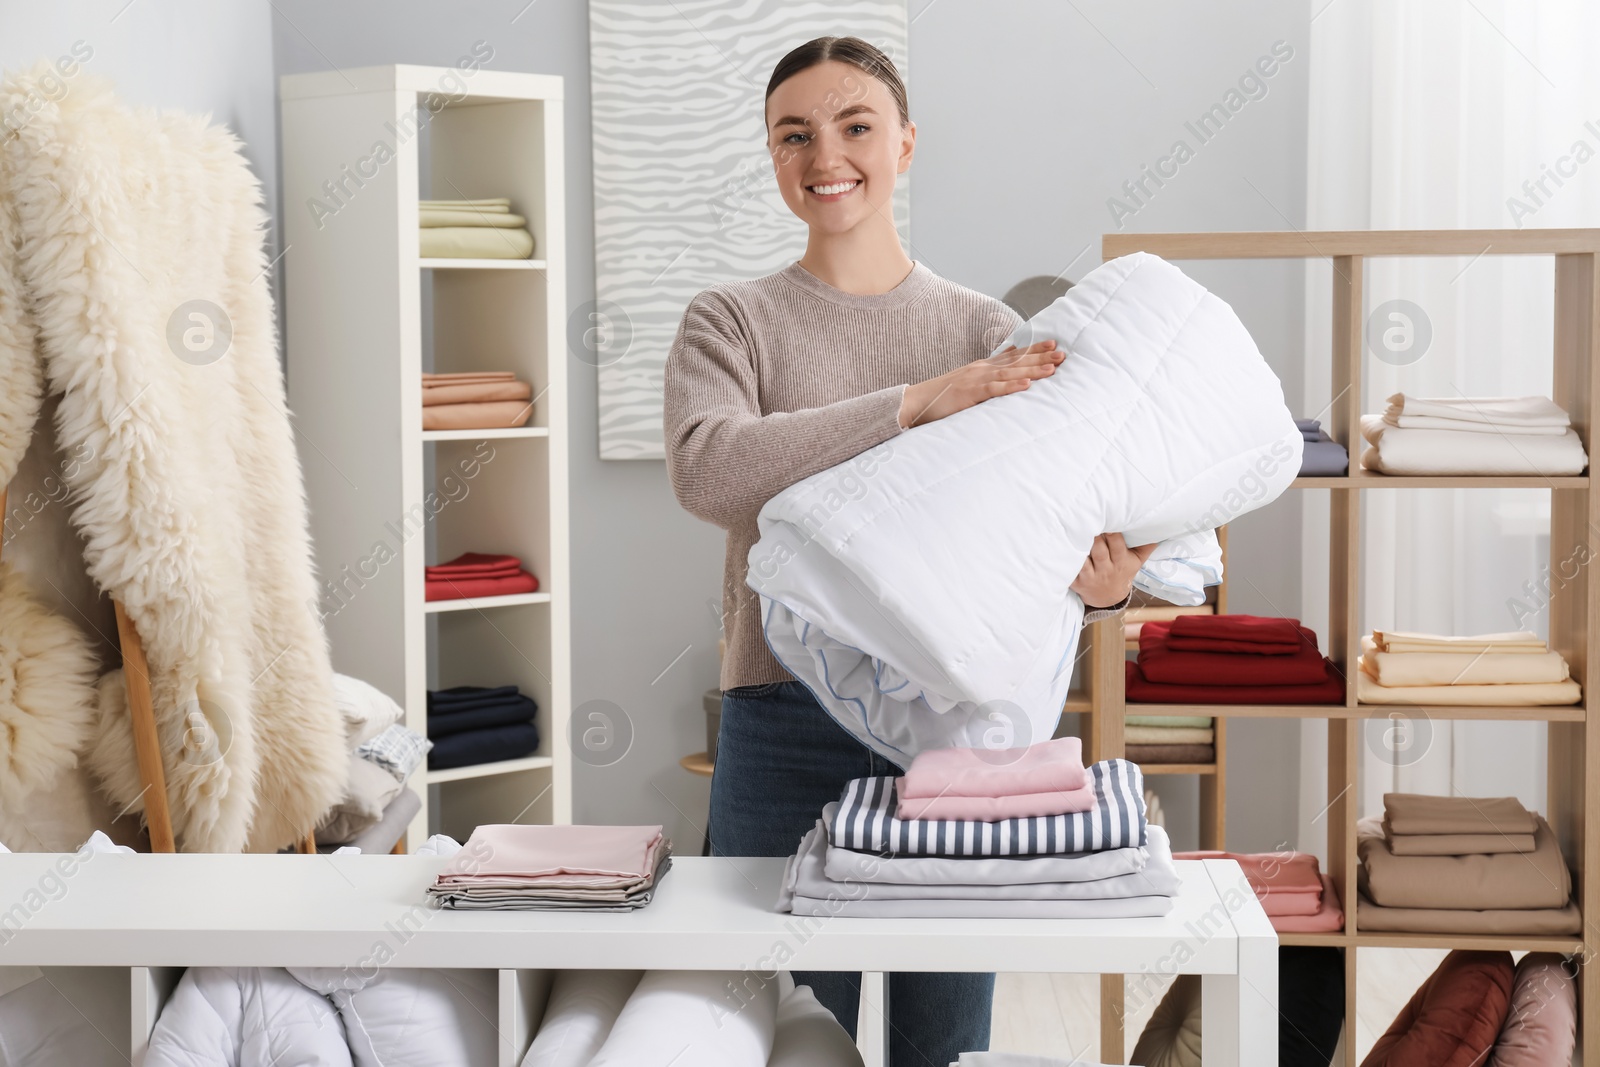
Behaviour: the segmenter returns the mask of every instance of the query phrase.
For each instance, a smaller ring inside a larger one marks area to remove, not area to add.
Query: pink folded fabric
[[[1076,790],[1023,794],[999,797],[973,797],[948,795],[940,797],[904,797],[900,788],[906,779],[896,779],[897,795],[896,817],[903,819],[950,819],[992,822],[1008,819],[1058,815],[1089,811],[1096,806],[1095,790],[1090,783]]]
[[[1313,915],[1269,915],[1269,920],[1277,933],[1313,933],[1336,932],[1344,928],[1344,916],[1332,879],[1326,875],[1322,875],[1323,888],[1320,899],[1322,907]]]
[[[453,403],[470,403],[500,401],[528,400],[532,396],[531,387],[527,382],[494,380],[490,381],[475,381],[434,385],[425,383],[422,392],[422,402],[425,407]]]
[[[450,858],[439,874],[439,881],[492,878],[554,878],[568,876],[588,876],[629,880],[647,877],[653,872],[652,858],[663,836],[662,825],[626,826],[487,824],[476,827],[463,848]]]
[[[1309,916],[1319,913],[1324,886],[1317,859],[1314,855],[1296,852],[1279,852],[1240,854],[1222,851],[1202,850],[1173,854],[1175,859],[1232,859],[1238,862],[1267,916]]]
[[[1090,780],[1083,764],[1080,737],[1065,737],[1044,741],[1024,748],[1003,750],[959,748],[930,750],[916,756],[897,786],[900,798],[963,797],[1005,797],[1029,794],[1072,792],[1084,788]]]
[[[442,404],[422,407],[423,430],[508,428],[520,427],[528,421],[533,411],[533,403],[513,400],[476,403]]]

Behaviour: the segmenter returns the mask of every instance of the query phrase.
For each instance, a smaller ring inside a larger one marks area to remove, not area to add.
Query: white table
[[[1233,860],[1179,861],[1183,888],[1172,912],[1161,918],[1101,920],[809,918],[774,912],[784,860],[676,857],[652,904],[634,913],[464,912],[428,906],[423,890],[445,860],[429,856],[94,855],[63,876],[57,854],[0,854],[0,965],[172,968],[190,966],[370,966],[380,945],[388,967],[490,968],[514,975],[518,969],[603,968],[738,970],[849,970],[879,976],[895,970],[1155,974],[1195,973],[1203,976],[1206,1063],[1276,1065],[1277,943],[1275,933]],[[863,981],[870,1025],[857,1034],[870,1064],[883,1061],[883,982]],[[514,994],[502,997],[503,1010],[515,1012]]]

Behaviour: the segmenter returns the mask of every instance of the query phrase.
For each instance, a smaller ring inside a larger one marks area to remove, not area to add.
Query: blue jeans
[[[791,856],[828,802],[838,800],[845,784],[852,778],[898,774],[903,770],[869,750],[841,727],[825,712],[801,681],[786,681],[734,688],[724,693],[711,793],[708,833],[713,856]],[[889,984],[890,1067],[946,1067],[966,1051],[988,1051],[994,976],[988,973],[892,973]],[[854,1038],[859,1004],[859,973],[795,971],[795,982],[808,985]]]

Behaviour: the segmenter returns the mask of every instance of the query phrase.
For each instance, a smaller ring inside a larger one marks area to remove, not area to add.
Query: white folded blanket
[[[1368,469],[1390,474],[1439,475],[1573,475],[1582,473],[1588,462],[1580,437],[1569,427],[1559,436],[1537,435],[1506,435],[1487,425],[1479,432],[1395,427],[1378,414],[1361,416],[1362,435],[1372,444],[1363,454],[1362,463]]]
[[[1160,257],[1138,252],[1103,264],[994,349],[1054,338],[1067,356],[1050,378],[893,437],[892,458],[863,482],[850,462],[820,472],[771,497],[758,514],[759,539],[748,555],[747,582],[760,596],[765,637],[776,657],[854,737],[901,767],[922,750],[947,747],[1017,747],[1052,737],[1071,681],[1085,606],[1070,589],[1097,535],[1119,531],[1130,545],[1170,542],[1159,555],[1197,570],[1185,579],[1156,567],[1141,576],[1192,604],[1220,568],[1213,529],[1277,498],[1299,472],[1303,441],[1277,379],[1231,308]]]
[[[1401,419],[1396,425],[1407,426],[1405,419],[1419,417],[1471,423],[1480,427],[1566,427],[1571,424],[1568,413],[1548,398],[1540,396],[1516,397],[1475,397],[1418,398],[1399,393],[1388,398],[1389,405],[1384,417]]]

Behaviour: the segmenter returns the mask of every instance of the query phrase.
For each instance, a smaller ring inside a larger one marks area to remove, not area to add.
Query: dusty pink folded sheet
[[[422,402],[425,407],[455,403],[473,403],[499,401],[528,400],[532,395],[529,383],[518,381],[490,380],[437,384],[425,383],[422,390]]]
[[[1093,786],[1087,783],[1082,789],[993,797],[944,796],[940,797],[905,797],[899,789],[906,779],[896,779],[897,791],[896,817],[903,819],[950,819],[992,822],[1014,818],[1026,818],[1084,812],[1095,808],[1096,798]]]
[[[1342,930],[1344,925],[1344,916],[1334,884],[1329,876],[1322,874],[1323,888],[1320,898],[1320,910],[1312,915],[1269,915],[1269,920],[1277,933],[1311,933],[1334,932]]]
[[[441,883],[503,878],[528,879],[554,879],[581,878],[584,884],[603,884],[610,880],[625,882],[646,878],[653,872],[655,855],[664,835],[662,825],[627,826],[484,824],[475,829],[462,849],[452,857],[438,875]]]
[[[521,401],[494,401],[489,402],[428,405],[422,408],[423,430],[483,429],[488,428],[514,428],[524,425],[533,414],[533,403]]]
[[[896,788],[901,799],[961,796],[995,798],[1032,794],[1078,791],[1088,785],[1089,777],[1083,764],[1080,737],[1056,738],[1018,749],[977,749],[957,748],[930,750],[917,755]]]

